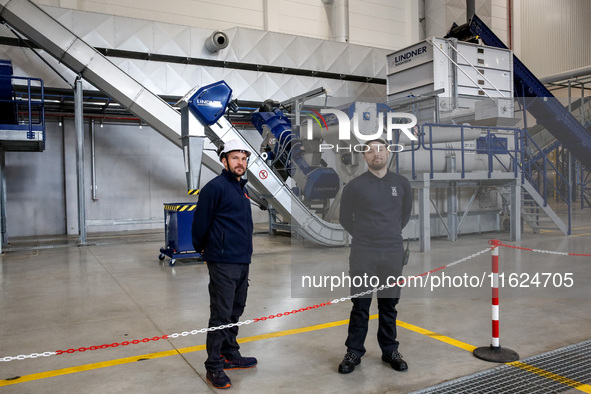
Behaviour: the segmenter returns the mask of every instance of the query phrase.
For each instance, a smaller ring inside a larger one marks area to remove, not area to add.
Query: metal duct
[[[349,42],[349,7],[348,0],[335,0],[333,7],[335,41],[340,42]]]
[[[214,31],[211,36],[208,37],[205,42],[205,46],[208,51],[214,53],[218,51],[227,47],[229,43],[228,36],[224,32],[220,31]]]
[[[476,9],[475,0],[466,0],[467,22],[471,22],[470,21],[472,17],[476,12]]]
[[[577,78],[586,76],[591,74],[591,66],[588,66],[580,68],[548,76],[540,79],[541,82],[545,84]]]
[[[329,21],[332,34],[336,42],[349,42],[349,5],[348,0],[321,0],[326,5],[331,6],[331,12]]]

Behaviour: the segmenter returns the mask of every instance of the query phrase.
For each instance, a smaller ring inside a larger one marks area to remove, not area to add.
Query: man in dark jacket
[[[224,167],[221,174],[206,184],[201,190],[192,225],[192,242],[196,251],[201,252],[209,270],[210,317],[209,328],[238,322],[244,310],[247,297],[249,266],[253,249],[252,244],[253,225],[250,201],[246,187],[247,180],[240,178],[246,173],[250,148],[240,140],[229,140],[220,151],[220,159]],[[254,367],[258,362],[255,357],[242,357],[236,339],[239,327],[235,327],[207,332],[206,345],[208,357],[205,363],[207,380],[216,388],[231,388],[231,381],[223,370]]]
[[[409,181],[403,176],[389,171],[387,167],[389,154],[387,143],[381,139],[366,142],[369,150],[363,154],[368,166],[368,171],[349,182],[343,190],[340,208],[340,223],[352,236],[352,240],[349,261],[351,278],[379,278],[379,285],[394,284],[402,273],[404,252],[402,230],[410,218],[412,207],[412,191]],[[390,364],[394,370],[405,371],[409,367],[398,351],[396,324],[397,313],[396,306],[399,300],[399,287],[395,286],[377,292],[379,316],[378,342],[382,352],[382,360]],[[344,374],[352,372],[359,363],[365,352],[364,342],[368,331],[369,311],[372,299],[371,295],[352,299],[352,307],[346,343],[347,352],[337,371]],[[356,294],[374,288],[365,281],[361,286],[351,287],[351,294]],[[352,283],[361,283],[352,279]]]

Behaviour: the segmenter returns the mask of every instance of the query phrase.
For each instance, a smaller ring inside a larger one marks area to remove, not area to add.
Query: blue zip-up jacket
[[[250,201],[246,187],[247,180],[243,179],[239,181],[228,171],[224,169],[221,174],[206,184],[200,192],[192,224],[192,242],[196,252],[204,251],[203,258],[207,262],[230,263],[250,263],[253,250],[252,245],[253,225]]]

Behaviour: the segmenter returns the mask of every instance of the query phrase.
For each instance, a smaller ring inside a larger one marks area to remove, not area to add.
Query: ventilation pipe
[[[212,53],[216,53],[217,51],[225,48],[228,46],[229,42],[228,36],[224,32],[220,31],[214,31],[211,36],[208,37],[205,42],[205,46],[208,51]]]
[[[475,0],[466,0],[467,20],[467,22],[471,22],[470,21],[475,14],[476,13],[476,9]]]
[[[424,40],[426,37],[426,7],[425,0],[419,0],[418,6],[419,18],[419,40]]]
[[[322,0],[325,5],[330,5],[331,9],[329,21],[332,34],[335,40],[335,41],[349,43],[349,0]]]

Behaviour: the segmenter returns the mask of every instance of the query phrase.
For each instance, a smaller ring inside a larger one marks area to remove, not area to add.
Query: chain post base
[[[504,363],[511,362],[519,360],[519,356],[517,352],[507,348],[497,347],[491,345],[487,347],[479,347],[473,350],[473,354],[475,357],[485,361],[500,363]]]

